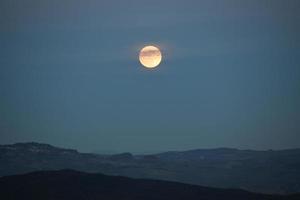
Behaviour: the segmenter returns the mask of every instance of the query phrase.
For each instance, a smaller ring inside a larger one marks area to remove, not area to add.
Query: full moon
[[[154,46],[144,46],[146,47],[142,48],[139,54],[139,60],[142,65],[147,68],[153,68],[157,67],[160,63],[162,59],[162,55],[160,49]]]

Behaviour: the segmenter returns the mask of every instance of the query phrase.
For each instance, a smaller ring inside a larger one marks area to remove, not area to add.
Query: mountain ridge
[[[58,148],[51,145],[32,142],[30,143],[20,143],[9,145],[0,145],[0,176],[20,174],[41,170],[58,170],[68,168],[80,171],[98,173],[103,173],[109,175],[118,175],[136,178],[156,179],[221,188],[239,188],[255,192],[268,193],[275,193],[286,194],[300,192],[300,149],[285,150],[261,151],[241,150],[230,148],[204,149],[200,149],[184,151],[173,151],[156,154],[142,155],[133,155],[130,153],[125,153],[110,155],[99,154],[81,153],[73,149]]]
[[[83,152],[88,154],[107,155],[114,155],[126,153],[129,153],[133,155],[155,155],[165,153],[184,153],[198,151],[204,151],[217,150],[224,151],[222,150],[235,151],[240,151],[259,152],[276,152],[295,151],[300,151],[300,147],[298,148],[273,149],[259,150],[250,149],[246,148],[247,149],[228,147],[218,147],[214,148],[199,148],[183,150],[177,150],[163,151],[156,153],[134,153],[134,154],[127,151],[116,153],[97,153],[96,151],[92,152]],[[52,148],[68,150],[79,152],[78,150],[71,148],[60,147],[58,146],[40,142],[19,142],[15,143],[5,144],[0,144],[0,148],[3,147],[23,146],[31,146],[29,145],[36,146],[47,146]]]

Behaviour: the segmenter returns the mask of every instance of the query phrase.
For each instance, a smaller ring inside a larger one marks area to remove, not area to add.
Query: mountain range
[[[52,170],[71,169],[86,172],[110,175],[124,176],[133,178],[154,179],[179,182],[196,185],[221,188],[237,188],[259,193],[280,194],[288,194],[300,192],[300,149],[258,151],[250,150],[241,150],[228,148],[208,149],[201,149],[177,152],[176,151],[147,155],[133,155],[129,153],[125,153],[112,155],[105,155],[86,153],[81,153],[75,150],[55,147],[47,144],[33,143],[17,143],[10,145],[0,145],[0,176],[20,174],[41,170]]]

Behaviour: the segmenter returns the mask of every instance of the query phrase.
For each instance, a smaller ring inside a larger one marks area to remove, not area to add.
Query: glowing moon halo
[[[144,67],[149,68],[153,68],[157,67],[160,63],[162,59],[162,55],[160,49],[154,46],[146,46],[140,50],[139,59],[140,62]]]

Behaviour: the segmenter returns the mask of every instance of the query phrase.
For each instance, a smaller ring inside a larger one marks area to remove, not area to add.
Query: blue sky
[[[199,148],[230,147],[258,149],[276,149],[300,147],[300,54],[299,1],[268,0],[237,1],[239,0],[209,1],[146,1],[142,0],[124,1],[76,1],[31,0],[25,1],[5,0],[0,2],[0,143],[9,143],[31,141],[44,142],[59,146],[75,148],[83,151],[150,152]],[[138,51],[146,44],[152,44],[160,47],[163,54],[163,61],[157,69],[149,71],[141,66],[138,61]]]

